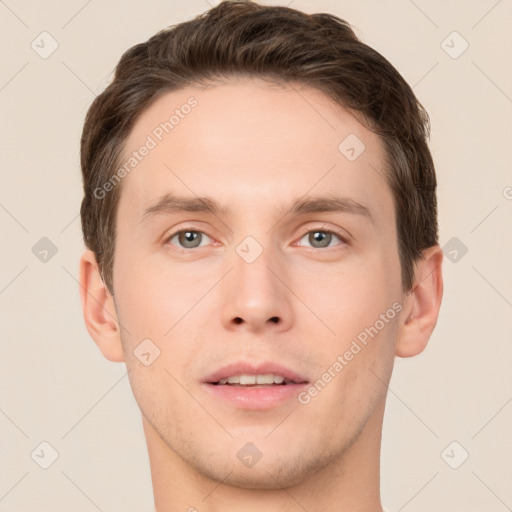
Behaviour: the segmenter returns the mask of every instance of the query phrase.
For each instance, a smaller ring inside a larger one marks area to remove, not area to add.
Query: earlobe
[[[87,330],[106,358],[111,361],[120,362],[124,361],[119,325],[112,296],[102,280],[94,252],[86,250],[81,257],[79,274],[80,288],[80,296],[83,314]]]
[[[415,270],[415,283],[407,298],[407,303],[400,328],[395,354],[400,357],[410,357],[421,353],[425,348],[437,323],[443,292],[442,266],[443,252],[438,244],[423,251],[424,258],[418,261]]]

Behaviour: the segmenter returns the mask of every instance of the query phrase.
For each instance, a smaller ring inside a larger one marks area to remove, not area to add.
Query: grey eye
[[[317,248],[322,248],[329,247],[330,243],[333,239],[333,236],[341,240],[339,236],[332,232],[325,230],[312,230],[304,235],[301,240],[307,237],[308,241],[312,247]]]
[[[177,237],[179,244],[180,248],[190,249],[200,247],[204,237],[208,237],[203,233],[199,231],[193,230],[183,230],[178,232],[169,238],[169,242],[170,242]]]

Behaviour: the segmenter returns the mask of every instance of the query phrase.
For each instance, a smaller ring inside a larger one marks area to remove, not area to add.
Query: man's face
[[[185,461],[204,476],[243,487],[270,488],[296,484],[337,459],[383,412],[387,382],[391,374],[401,305],[403,299],[392,193],[384,179],[383,150],[378,137],[319,91],[294,85],[278,87],[259,80],[243,79],[201,89],[192,87],[162,95],[138,120],[125,146],[126,159],[146,143],[151,149],[123,180],[117,219],[117,235],[113,278],[116,308],[131,385],[144,419],[148,443],[168,451],[169,457]],[[241,361],[256,364],[271,362],[290,369],[308,382],[285,391],[281,387],[261,388],[258,400],[253,389],[207,384],[207,377],[224,366]],[[144,213],[168,194],[193,199],[208,197],[226,211],[174,211],[160,208]],[[349,201],[345,211],[290,211],[294,201],[335,196]],[[180,108],[179,120],[168,134],[157,128]],[[196,107],[181,109],[192,95],[197,101]],[[311,390],[319,379],[323,385]]]

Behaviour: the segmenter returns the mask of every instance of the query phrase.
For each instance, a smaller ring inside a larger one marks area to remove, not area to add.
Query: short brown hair
[[[359,40],[348,22],[328,13],[308,14],[283,6],[264,6],[248,0],[226,1],[189,21],[163,29],[145,42],[135,45],[123,54],[116,68],[113,81],[93,102],[87,113],[81,140],[81,167],[83,176],[84,196],[81,207],[82,229],[86,246],[94,252],[105,284],[113,295],[112,275],[116,235],[116,215],[121,187],[117,187],[100,199],[94,192],[112,177],[119,165],[124,144],[138,117],[160,94],[193,85],[205,85],[217,78],[241,76],[267,78],[281,83],[294,82],[316,88],[343,106],[361,114],[367,127],[379,135],[384,144],[386,161],[386,177],[393,194],[397,225],[398,246],[404,293],[413,287],[415,261],[422,256],[421,251],[438,243],[436,180],[434,165],[427,143],[430,132],[429,116],[401,75],[383,56]]]

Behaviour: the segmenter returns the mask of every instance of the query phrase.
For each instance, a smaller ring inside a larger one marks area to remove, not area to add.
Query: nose
[[[253,259],[257,246],[245,245],[241,244],[233,259],[233,268],[229,275],[223,291],[223,306],[222,314],[224,326],[229,330],[242,329],[255,333],[270,329],[274,332],[288,329],[292,323],[293,311],[291,301],[293,294],[286,284],[289,277],[283,257],[276,252],[264,247],[262,252]]]

